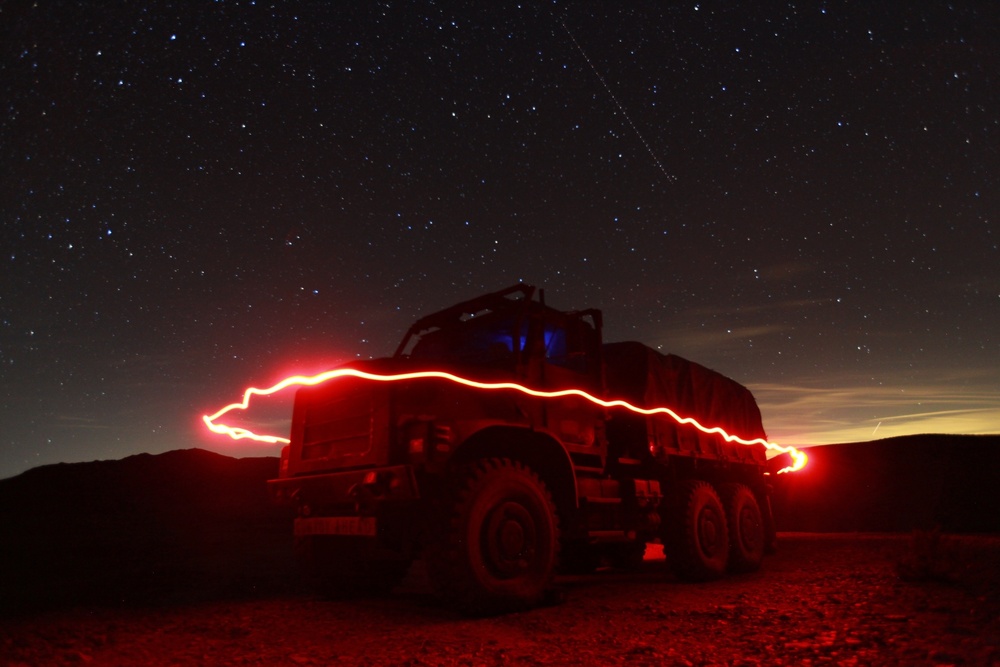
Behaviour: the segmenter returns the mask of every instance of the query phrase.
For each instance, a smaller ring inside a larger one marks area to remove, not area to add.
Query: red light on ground
[[[264,396],[273,394],[294,385],[309,386],[320,384],[341,377],[352,377],[374,381],[387,382],[432,378],[445,380],[482,390],[515,390],[539,398],[560,398],[570,396],[577,396],[607,408],[623,408],[639,414],[647,415],[662,414],[669,416],[679,424],[691,426],[707,434],[717,434],[727,441],[749,446],[759,444],[773,452],[789,454],[793,464],[780,470],[778,474],[800,470],[807,464],[806,454],[790,446],[783,446],[760,438],[748,440],[728,433],[720,427],[706,427],[693,418],[680,416],[668,407],[641,408],[622,400],[605,401],[579,389],[574,388],[554,391],[542,391],[529,388],[519,384],[507,382],[487,383],[472,380],[441,371],[423,371],[390,375],[375,374],[350,368],[341,368],[310,376],[292,376],[268,388],[263,389],[251,387],[246,390],[241,401],[226,406],[215,413],[202,418],[208,429],[216,433],[226,435],[234,439],[249,439],[272,444],[289,442],[288,438],[272,435],[260,435],[246,429],[215,423],[217,419],[233,410],[247,410],[252,396]]]

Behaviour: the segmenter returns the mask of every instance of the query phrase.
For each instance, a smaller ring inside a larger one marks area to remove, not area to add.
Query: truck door
[[[601,396],[600,337],[594,327],[580,317],[570,314],[549,314],[542,320],[536,323],[531,336],[539,354],[534,354],[537,364],[537,386],[546,390],[580,389],[594,396]],[[571,396],[544,401],[542,420],[546,429],[558,436],[567,447],[578,466],[604,468],[606,448],[604,429],[605,409],[584,398]]]

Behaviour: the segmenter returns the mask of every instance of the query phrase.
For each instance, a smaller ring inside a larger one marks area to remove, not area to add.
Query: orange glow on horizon
[[[807,457],[805,453],[791,446],[783,446],[760,438],[748,440],[730,434],[720,427],[707,427],[690,417],[682,417],[668,407],[641,408],[622,400],[607,401],[575,388],[552,391],[535,390],[516,383],[506,382],[486,383],[472,380],[441,371],[422,371],[389,375],[371,373],[351,368],[339,368],[308,377],[299,375],[289,377],[270,387],[262,389],[251,387],[246,390],[241,401],[227,405],[211,415],[201,417],[208,429],[215,433],[226,435],[236,440],[247,439],[273,444],[281,443],[287,444],[289,439],[278,436],[257,434],[247,429],[214,423],[231,410],[247,410],[252,396],[265,396],[274,394],[293,385],[312,386],[342,377],[352,377],[374,381],[388,382],[430,378],[447,380],[462,385],[485,390],[515,390],[531,396],[542,398],[559,398],[569,396],[578,396],[598,405],[608,408],[623,408],[642,415],[666,414],[679,424],[692,426],[707,434],[717,434],[727,441],[749,446],[759,444],[771,451],[791,455],[792,465],[779,470],[778,474],[800,470],[806,465]]]

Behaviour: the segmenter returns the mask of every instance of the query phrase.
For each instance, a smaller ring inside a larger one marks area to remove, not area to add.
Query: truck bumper
[[[349,471],[268,480],[268,487],[272,500],[280,505],[320,509],[341,508],[352,508],[356,512],[365,513],[374,512],[375,507],[384,502],[406,501],[420,498],[412,466],[400,465]]]
[[[300,537],[322,535],[331,535],[361,537],[377,537],[377,526],[375,517],[343,516],[335,517],[300,517],[295,519],[293,533],[295,537]]]

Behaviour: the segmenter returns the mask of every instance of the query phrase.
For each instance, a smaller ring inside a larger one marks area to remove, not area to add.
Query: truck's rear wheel
[[[758,570],[763,559],[767,542],[762,514],[756,498],[750,488],[743,484],[730,484],[720,488],[728,525],[730,546],[729,567],[730,572],[752,572]]]
[[[729,537],[724,507],[718,494],[709,483],[697,480],[682,482],[665,522],[666,530],[667,558],[673,570],[682,579],[694,581],[706,581],[720,578],[725,574],[729,555]]]
[[[551,583],[558,555],[559,535],[557,514],[546,486],[530,468],[507,459],[484,459],[462,469],[453,492],[429,540],[426,557],[428,572],[432,584],[444,600],[469,613],[484,614],[529,607],[538,604]]]
[[[296,538],[295,549],[301,575],[305,578],[310,586],[325,595],[337,598],[385,594],[401,582],[413,561],[408,558],[389,558],[384,555],[376,556],[371,549],[352,543],[351,538],[342,538],[327,536],[304,536]]]

